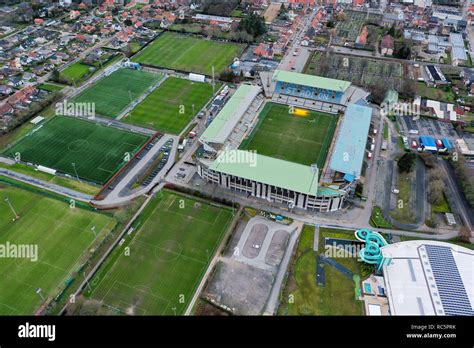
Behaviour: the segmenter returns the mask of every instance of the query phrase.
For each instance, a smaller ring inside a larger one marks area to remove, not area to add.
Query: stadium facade
[[[343,113],[340,131],[336,131],[337,137],[333,146],[337,151],[330,154],[331,160],[324,168],[325,172],[336,174],[345,179],[335,182],[325,180],[321,181],[322,169],[314,165],[303,165],[253,153],[239,149],[240,144],[252,131],[257,124],[259,111],[265,101],[260,86],[241,85],[210,124],[200,138],[204,154],[198,157],[198,173],[202,178],[223,188],[233,190],[265,200],[303,209],[325,212],[340,210],[349,194],[354,191],[355,183],[360,175],[372,113],[372,109],[367,104],[368,93],[357,87],[352,87],[350,82],[276,70],[272,78],[273,95],[269,99],[274,102],[335,114]],[[350,155],[346,158],[343,153],[347,151]],[[355,137],[358,142],[351,142]]]

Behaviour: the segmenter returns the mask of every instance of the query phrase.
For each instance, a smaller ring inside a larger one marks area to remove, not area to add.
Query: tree
[[[459,231],[459,237],[463,242],[470,243],[471,233],[467,227],[462,225]]]
[[[396,58],[403,59],[408,59],[408,58],[410,55],[411,51],[409,47],[404,44],[403,44],[401,48],[397,51],[396,51],[394,55]]]
[[[415,163],[416,158],[416,154],[409,152],[410,153],[405,153],[398,161],[398,168],[400,173],[405,172],[409,173],[412,170]]]
[[[435,205],[440,204],[444,199],[444,182],[440,179],[435,179],[431,181],[430,186],[430,202]]]
[[[265,22],[264,17],[254,13],[251,13],[251,14],[247,16],[239,22],[238,30],[243,30],[247,32],[249,34],[256,38],[265,33],[267,30]]]

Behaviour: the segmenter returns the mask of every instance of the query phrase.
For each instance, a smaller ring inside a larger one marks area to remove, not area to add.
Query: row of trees
[[[454,169],[456,175],[458,179],[462,190],[467,201],[472,208],[474,208],[474,178],[468,170],[464,156],[458,154],[457,161],[451,160],[451,163]]]

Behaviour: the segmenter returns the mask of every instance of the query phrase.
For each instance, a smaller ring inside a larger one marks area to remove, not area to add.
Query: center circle
[[[180,243],[174,240],[167,240],[158,244],[155,249],[155,255],[159,260],[169,262],[169,261],[173,261],[179,258],[181,255],[183,249]]]

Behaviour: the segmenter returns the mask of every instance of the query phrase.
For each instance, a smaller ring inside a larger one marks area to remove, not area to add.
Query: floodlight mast
[[[8,196],[7,195],[4,199],[5,201],[9,206],[12,212],[15,217],[16,220],[17,218],[18,220],[19,216],[14,209],[12,204]]]

